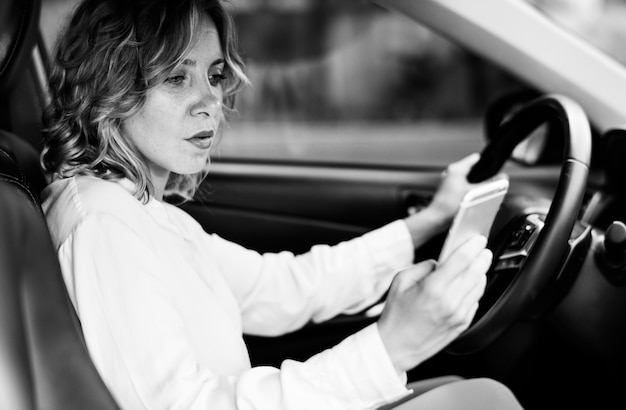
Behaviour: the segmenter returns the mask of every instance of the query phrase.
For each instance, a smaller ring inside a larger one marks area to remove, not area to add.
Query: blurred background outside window
[[[484,144],[482,123],[487,104],[496,97],[524,86],[518,80],[413,21],[365,0],[231,0],[236,16],[241,49],[252,85],[237,97],[237,114],[232,117],[215,156],[218,161],[233,158],[416,166],[440,162],[435,152],[416,163],[417,149],[430,139],[449,139],[462,148],[459,156],[481,149]],[[626,0],[526,0],[544,12],[554,21],[596,45],[621,62],[626,64],[626,53],[623,46],[626,27]],[[45,0],[41,19],[48,48],[53,48],[59,22],[78,1],[74,0]]]

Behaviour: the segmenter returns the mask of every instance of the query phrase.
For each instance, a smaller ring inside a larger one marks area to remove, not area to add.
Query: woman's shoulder
[[[121,210],[126,210],[130,206],[139,205],[139,201],[132,195],[132,183],[126,180],[116,181],[111,181],[91,176],[75,176],[54,181],[46,187],[42,193],[44,211],[53,207],[62,205],[67,208],[73,209],[80,214],[99,212],[111,212],[116,213]]]
[[[42,206],[51,232],[56,238],[55,242],[60,242],[73,231],[83,222],[91,218],[100,218],[107,215],[119,219],[133,221],[142,213],[141,203],[132,195],[132,183],[123,181],[108,181],[100,178],[89,176],[76,176],[56,180],[49,184],[42,192]]]
[[[168,203],[164,203],[163,206],[168,216],[168,219],[176,224],[180,230],[184,233],[184,235],[190,238],[198,238],[198,236],[204,236],[208,234],[196,219],[186,211],[179,206]]]

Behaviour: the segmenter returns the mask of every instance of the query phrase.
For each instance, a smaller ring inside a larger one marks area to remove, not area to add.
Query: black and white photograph
[[[626,0],[0,0],[0,410],[461,410],[626,409]]]

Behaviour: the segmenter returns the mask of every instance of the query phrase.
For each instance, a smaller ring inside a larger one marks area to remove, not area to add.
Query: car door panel
[[[413,170],[384,168],[376,169],[302,165],[214,163],[211,172],[201,190],[200,199],[183,207],[200,222],[207,231],[217,233],[244,246],[260,251],[272,251],[289,250],[299,253],[318,243],[335,243],[358,235],[396,219],[406,216],[410,209],[415,210],[426,205],[438,183],[441,170],[434,168]]]

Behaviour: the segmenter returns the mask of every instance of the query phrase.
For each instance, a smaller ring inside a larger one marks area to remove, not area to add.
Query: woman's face
[[[202,170],[208,163],[210,150],[222,118],[222,111],[224,59],[217,30],[212,20],[208,18],[204,18],[194,36],[193,46],[183,62],[173,70],[165,82],[159,85],[149,93],[143,106],[138,112],[122,123],[122,131],[134,144],[143,158],[150,172],[151,180],[157,192],[163,189],[170,173],[193,174]]]

